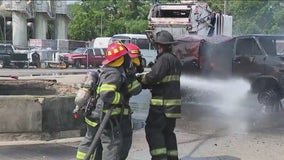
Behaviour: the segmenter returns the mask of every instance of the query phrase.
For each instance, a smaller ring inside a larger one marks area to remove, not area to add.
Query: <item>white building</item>
[[[50,33],[54,39],[67,39],[67,26],[70,19],[70,15],[68,9],[68,5],[66,0],[0,0],[0,35],[2,41],[6,42],[10,41],[16,46],[20,46],[24,47],[28,46],[28,41],[30,38],[37,39],[45,39],[50,38]],[[52,24],[52,34],[48,28],[48,24]]]

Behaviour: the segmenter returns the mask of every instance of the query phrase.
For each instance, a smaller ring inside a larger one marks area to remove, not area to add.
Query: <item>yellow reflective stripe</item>
[[[112,111],[111,115],[116,115],[120,114],[122,109],[117,107],[118,108],[116,108]],[[129,115],[130,114],[130,110],[127,108],[125,108],[123,112],[123,115]],[[102,111],[104,112],[105,113],[106,113],[110,110],[106,109]]]
[[[77,151],[76,159],[79,160],[84,160],[84,158],[86,154],[86,153],[79,151]]]
[[[121,113],[121,109],[119,108],[114,108],[111,114],[112,115],[117,115]],[[106,113],[110,110],[108,109],[104,109],[103,112]]]
[[[115,91],[115,96],[113,101],[112,104],[119,104],[120,102],[120,97],[121,97],[120,93],[116,92]]]
[[[86,117],[85,118],[85,122],[89,125],[93,127],[97,126],[97,123],[90,120]]]
[[[171,118],[180,118],[181,117],[181,113],[165,113],[166,117]]]
[[[162,106],[163,104],[163,100],[161,99],[151,99],[150,104],[153,105]]]
[[[115,91],[117,87],[115,85],[109,84],[103,84],[99,87],[99,89],[100,87],[99,92],[106,91]]]
[[[181,99],[169,99],[171,100],[163,99],[151,99],[150,104],[156,106],[174,106],[181,105]]]
[[[141,84],[137,81],[139,80],[134,80],[136,81],[132,81],[134,82],[128,85],[128,92],[131,92],[132,91],[140,85]]]
[[[165,148],[157,148],[159,149],[154,149],[150,151],[150,152],[152,156],[156,156],[160,155],[167,154],[167,149]]]
[[[79,160],[84,160],[86,153],[85,152],[77,151],[76,159]],[[94,158],[94,154],[91,155],[89,160],[93,160]]]
[[[123,113],[123,115],[129,115],[130,111],[128,108],[124,108]]]
[[[165,82],[178,81],[180,80],[180,76],[178,75],[168,75],[164,77],[161,81],[161,82]]]
[[[96,93],[99,94],[100,92],[100,86],[98,86],[96,90]]]
[[[178,155],[178,151],[176,150],[168,150],[167,153],[167,155],[172,156],[173,156],[177,157]]]

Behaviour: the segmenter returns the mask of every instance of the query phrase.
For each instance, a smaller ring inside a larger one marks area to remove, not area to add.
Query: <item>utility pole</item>
[[[227,14],[228,10],[228,0],[224,0],[224,14]]]
[[[101,36],[102,38],[103,28],[103,19],[102,21],[103,15],[102,17],[103,13],[101,13],[100,20],[100,26],[101,32]]]

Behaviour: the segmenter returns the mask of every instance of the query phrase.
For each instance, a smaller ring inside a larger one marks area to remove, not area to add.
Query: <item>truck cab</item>
[[[259,103],[267,108],[271,111],[279,111],[283,110],[283,104],[281,103],[284,96],[284,35],[259,35],[255,34],[253,35],[242,35],[233,37],[219,36],[212,37],[192,36],[182,37],[176,40],[179,42],[174,47],[175,52],[183,64],[183,72],[186,74],[196,74],[199,76],[209,77],[213,76],[216,78],[226,78],[239,77],[247,79],[251,85],[251,91],[257,95]]]
[[[284,98],[284,79],[283,75],[284,71],[284,36],[268,35],[245,35],[236,37],[233,53],[234,57],[232,63],[232,72],[236,75],[238,75],[249,79],[252,85],[252,91],[258,94],[258,98],[261,104],[268,106],[273,106],[272,110],[282,110],[283,108],[282,104],[280,104],[280,100]]]
[[[15,53],[16,50],[12,44],[8,44],[2,43],[0,45],[0,64],[1,68],[14,67],[20,68],[24,68],[28,63],[28,58],[26,53]]]

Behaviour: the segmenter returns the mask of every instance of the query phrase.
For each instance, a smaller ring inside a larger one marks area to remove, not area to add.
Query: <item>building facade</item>
[[[0,0],[0,38],[2,43],[11,43],[16,46],[27,47],[29,39],[67,39],[67,25],[71,18],[70,13],[68,9],[68,5],[66,0]]]

